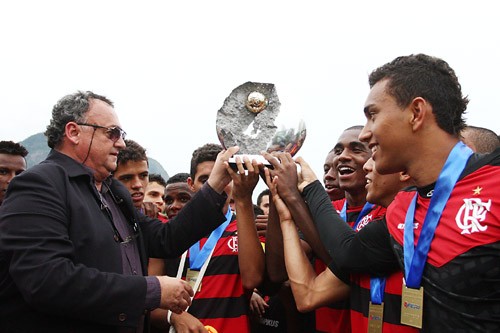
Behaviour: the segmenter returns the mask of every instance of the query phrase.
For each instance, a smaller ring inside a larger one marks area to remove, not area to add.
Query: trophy
[[[234,89],[225,100],[223,105],[217,114],[216,126],[217,134],[221,144],[225,148],[238,145],[241,149],[237,155],[247,155],[250,160],[254,159],[270,167],[269,162],[260,154],[264,151],[271,152],[276,151],[289,152],[292,156],[296,154],[303,144],[306,136],[306,130],[305,123],[300,119],[294,119],[291,114],[280,113],[280,102],[274,84],[251,82],[247,82]],[[230,165],[235,166],[234,157],[229,160]]]

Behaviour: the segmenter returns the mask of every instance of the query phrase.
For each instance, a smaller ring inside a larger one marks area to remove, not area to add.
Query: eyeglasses
[[[120,127],[115,126],[111,127],[107,127],[101,126],[95,124],[81,123],[77,123],[78,125],[85,126],[93,127],[94,129],[98,129],[98,128],[107,130],[105,132],[109,139],[115,142],[121,138],[125,141],[126,133],[127,132],[123,131]]]

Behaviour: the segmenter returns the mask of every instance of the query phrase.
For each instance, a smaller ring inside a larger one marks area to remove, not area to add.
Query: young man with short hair
[[[337,167],[338,165],[338,157],[333,148],[327,155],[323,166],[323,183],[326,190],[332,202],[338,200],[345,198],[345,192],[340,188],[339,181],[339,175]]]
[[[149,180],[149,171],[148,160],[145,149],[135,141],[127,139],[125,142],[126,147],[118,152],[117,167],[113,174],[114,177],[125,185],[129,191],[135,207],[140,210],[144,210],[143,205],[145,195],[145,191]]]
[[[169,178],[167,181],[164,198],[165,206],[165,213],[169,219],[175,217],[178,213],[191,199],[194,193],[190,187],[187,182],[189,175],[188,173],[178,173]]]
[[[331,151],[335,157],[335,165],[339,183],[339,188],[344,191],[345,197],[331,202],[333,205],[350,227],[358,231],[369,223],[375,219],[379,218],[385,214],[385,208],[379,206],[367,201],[366,196],[367,192],[366,187],[366,173],[363,167],[372,154],[367,145],[357,139],[363,126],[351,126],[343,131],[334,147]],[[327,332],[331,331],[342,332],[351,332],[351,320],[350,318],[352,306],[349,301],[339,301],[316,310],[316,327],[319,332]],[[316,273],[320,274],[327,268],[327,264],[318,259],[314,262]],[[356,281],[358,286],[360,281]]]
[[[241,210],[238,214],[238,219],[244,219],[247,228],[249,223],[254,230],[253,249],[258,249],[255,255],[247,255],[244,260],[240,260],[241,252],[248,249],[246,239],[245,244],[241,244],[241,234],[247,234],[245,230],[240,230],[241,221],[236,221],[229,207],[229,200],[227,200],[223,210],[226,214],[226,222],[218,229],[208,235],[190,248],[185,265],[187,269],[186,278],[194,282],[199,275],[203,264],[209,260],[204,274],[201,280],[201,287],[195,294],[192,305],[187,312],[171,315],[170,322],[177,330],[181,327],[200,328],[207,325],[212,326],[219,332],[235,331],[240,332],[249,332],[249,321],[248,314],[250,292],[262,281],[263,275],[264,258],[254,225],[253,210],[251,200],[252,187],[246,187],[247,196],[237,196],[236,203]],[[211,175],[216,157],[223,148],[217,144],[207,144],[193,151],[188,184],[196,194]],[[258,169],[253,176],[256,185],[259,177]],[[229,183],[225,189],[226,194],[232,192],[231,186]],[[239,176],[234,172],[229,172],[233,178]],[[246,205],[238,200],[248,201]],[[213,253],[209,259],[209,254],[213,248]],[[256,271],[260,266],[261,272]]]
[[[165,207],[165,203],[163,198],[165,193],[166,182],[163,177],[159,174],[149,174],[147,186],[145,190],[144,202],[150,202],[156,205],[158,209],[158,218],[161,220],[166,220],[166,217],[164,213]]]
[[[265,215],[269,215],[269,207],[270,193],[269,189],[265,189],[258,195],[257,200],[257,205],[262,211],[264,216]]]
[[[367,121],[360,135],[361,140],[368,143],[378,172],[384,174],[405,171],[414,181],[416,188],[400,192],[389,207],[384,221],[372,222],[357,234],[347,228],[327,204],[327,196],[315,181],[307,185],[303,191],[317,226],[332,239],[333,262],[329,266],[335,274],[338,270],[382,275],[400,268],[404,273],[401,323],[422,328],[422,332],[491,332],[500,330],[500,293],[497,288],[500,277],[500,207],[496,200],[500,183],[500,150],[488,155],[476,155],[460,141],[460,133],[465,124],[463,117],[468,101],[462,94],[460,85],[453,69],[444,60],[422,54],[399,57],[372,72],[369,79],[371,89],[366,101],[364,111]]]
[[[8,186],[13,178],[21,173],[26,170],[27,166],[26,159],[28,152],[25,147],[18,143],[14,143],[13,141],[0,141],[0,206],[4,199]]]

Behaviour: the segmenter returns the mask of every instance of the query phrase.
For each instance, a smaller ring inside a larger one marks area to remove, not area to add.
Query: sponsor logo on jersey
[[[371,214],[367,214],[369,215],[366,215],[361,219],[356,227],[356,231],[358,232],[370,222],[372,221],[373,217],[373,215]]]
[[[484,222],[486,218],[487,212],[489,212],[491,208],[491,199],[485,202],[478,198],[470,198],[468,199],[463,199],[464,203],[463,204],[458,211],[455,220],[458,227],[462,230],[460,234],[470,234],[475,232],[486,231],[488,226],[480,224]]]
[[[402,223],[399,223],[397,227],[399,230],[403,230],[404,229],[404,225],[406,224]],[[414,225],[414,229],[418,229],[419,225],[419,223],[415,222]]]
[[[227,246],[233,251],[231,252],[238,252],[238,243],[237,236],[233,236],[229,238],[227,242]]]
[[[266,326],[271,327],[275,327],[275,328],[279,327],[279,322],[278,320],[274,320],[265,318],[259,318],[259,320],[260,324]]]

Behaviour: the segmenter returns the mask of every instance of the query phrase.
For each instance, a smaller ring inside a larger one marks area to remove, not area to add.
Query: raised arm
[[[270,200],[269,212],[266,237],[266,249],[265,256],[267,273],[270,281],[274,283],[281,283],[288,280],[284,258],[283,239],[278,215],[273,202]]]
[[[297,165],[289,153],[274,153],[273,155],[265,153],[264,155],[273,166],[273,170],[270,171],[271,176],[278,176],[277,181],[277,189],[281,198],[287,206],[290,211],[294,221],[299,228],[308,244],[311,248],[316,256],[326,263],[331,262],[331,257],[323,245],[321,239],[313,221],[312,216],[307,205],[301,195],[298,189],[299,180],[297,170]]]
[[[223,189],[233,180],[226,170],[225,163],[232,155],[238,151],[238,147],[232,147],[219,153],[215,162],[211,173],[207,181],[179,213],[179,214],[168,223],[153,222],[153,220],[144,216],[139,216],[139,223],[145,239],[146,249],[149,257],[165,258],[164,257],[174,258],[179,256],[193,244],[216,228],[218,226],[226,220],[222,212],[227,196]]]
[[[265,260],[264,253],[257,234],[253,209],[252,194],[255,187],[259,180],[259,166],[256,161],[251,161],[245,156],[242,162],[239,157],[236,157],[237,171],[233,170],[226,161],[226,168],[233,181],[232,195],[236,205],[238,237],[238,260],[243,287],[248,290],[254,289],[262,283],[265,269]]]
[[[349,291],[349,286],[336,277],[328,268],[318,276],[316,274],[306,255],[301,246],[299,237],[291,212],[278,193],[276,187],[279,180],[279,176],[275,176],[272,182],[270,179],[269,172],[270,171],[266,170],[266,177],[272,194],[272,198],[279,216],[284,245],[284,252],[286,268],[293,293],[299,311],[304,312],[310,311],[323,305],[348,297]]]

